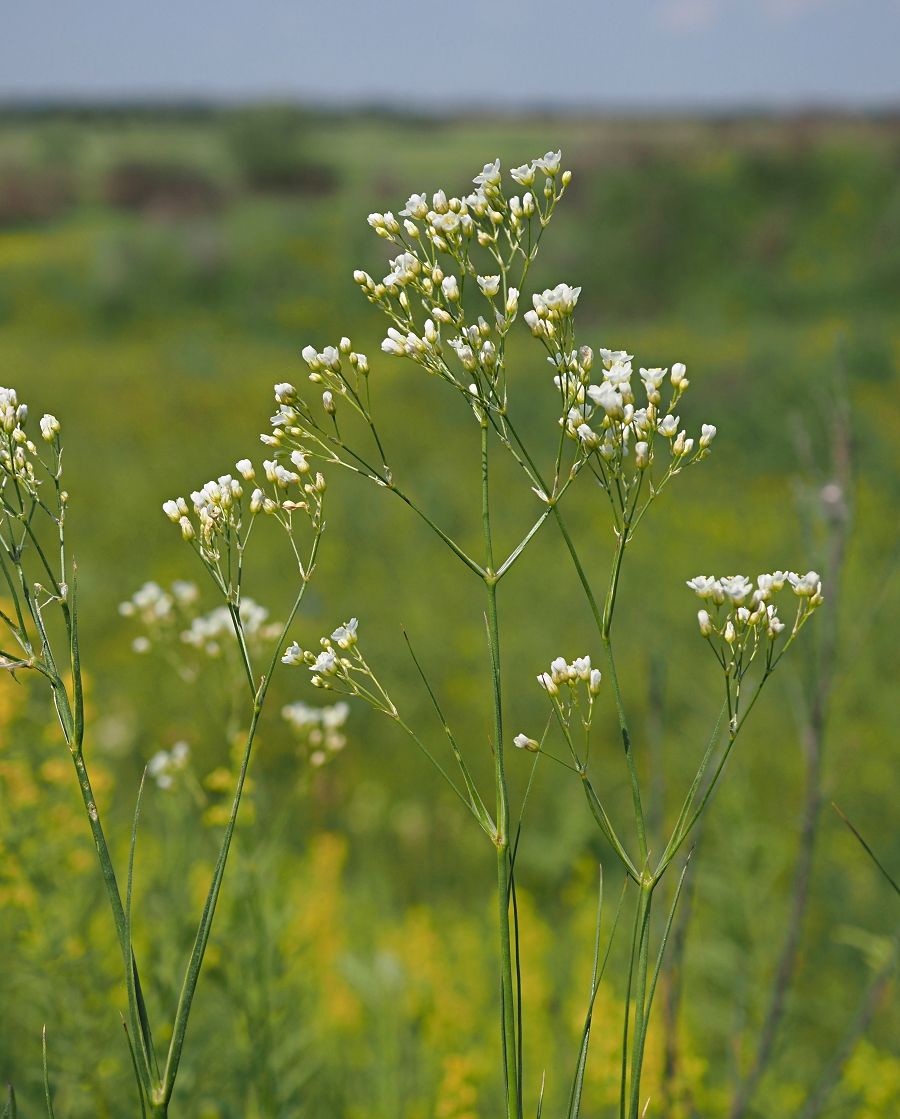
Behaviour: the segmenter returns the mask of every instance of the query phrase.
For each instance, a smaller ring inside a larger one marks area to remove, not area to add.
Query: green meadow
[[[795,878],[809,774],[819,793],[810,876],[784,1008],[748,1117],[795,1119],[859,1013],[866,1013],[818,1115],[882,1119],[900,1114],[900,1007],[892,970],[900,934],[900,901],[829,805],[836,801],[894,876],[900,869],[900,659],[900,122],[895,118],[444,118],[264,110],[94,110],[0,114],[0,383],[62,423],[71,549],[77,562],[88,703],[87,751],[117,867],[125,868],[140,773],[155,753],[186,741],[190,760],[170,789],[148,782],[135,860],[135,948],[152,1017],[170,1022],[217,850],[236,761],[228,656],[198,655],[193,673],[179,672],[158,648],[135,652],[140,625],[117,608],[146,582],[196,581],[204,610],[217,606],[198,564],[160,508],[250,456],[259,463],[277,381],[308,386],[302,347],[333,345],[344,334],[369,357],[372,400],[402,486],[466,547],[481,540],[476,431],[466,406],[416,366],[381,353],[384,325],[352,280],[357,267],[380,279],[392,254],[365,223],[369,211],[399,210],[413,191],[463,193],[487,160],[514,166],[557,147],[574,174],[531,275],[532,286],[580,285],[579,342],[633,353],[636,368],[685,362],[692,386],[680,413],[691,434],[714,422],[713,455],[675,480],[647,517],[625,567],[617,616],[618,663],[654,842],[674,819],[720,709],[720,673],[697,631],[697,600],[684,584],[696,574],[818,569],[834,613],[833,673],[822,697],[821,773],[809,764],[809,702],[830,656],[817,616],[759,703],[729,760],[693,852],[677,946],[664,973],[647,1055],[648,1117],[723,1119],[754,1058],[797,895]],[[486,1119],[502,1111],[491,858],[471,819],[391,721],[351,704],[342,751],[318,768],[279,711],[288,703],[318,700],[303,671],[281,670],[271,686],[172,1104],[176,1119]],[[119,1013],[127,1006],[117,942],[74,774],[47,691],[23,675],[0,679],[0,1075],[15,1083],[23,1116],[42,1109],[41,1030],[45,1022],[57,1119],[140,1113]],[[294,631],[305,647],[355,615],[370,659],[409,723],[440,752],[444,736],[402,638],[405,627],[479,780],[491,781],[491,713],[482,594],[402,502],[332,468],[323,549]],[[572,773],[541,759],[517,858],[526,1064],[546,1071],[545,1114],[564,1109],[590,984],[598,862],[615,897],[620,875]],[[548,711],[534,678],[555,657],[603,653],[561,537],[550,519],[502,588],[503,680],[517,730],[541,731]],[[616,940],[596,1005],[582,1112],[587,1119],[617,1115],[627,932]],[[518,425],[549,460],[558,438],[552,371],[524,326],[509,341],[510,392]],[[566,498],[567,518],[593,579],[603,580],[615,545],[604,494],[584,475]],[[278,621],[294,601],[281,539],[262,525],[246,572],[246,591]],[[612,699],[602,695],[592,777],[623,828],[631,798]],[[512,548],[534,521],[536,499],[511,462],[497,461],[495,533]],[[531,757],[509,750],[511,791],[518,804],[529,778]],[[526,1115],[536,1109],[540,1080],[523,1085]]]

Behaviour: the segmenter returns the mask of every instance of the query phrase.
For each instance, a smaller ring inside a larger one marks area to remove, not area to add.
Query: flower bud
[[[713,627],[711,618],[707,611],[701,609],[698,613],[698,618],[701,634],[705,637],[710,637],[713,632]]]
[[[539,743],[525,735],[521,733],[515,736],[514,741],[515,746],[521,749],[524,749],[530,752],[537,752],[540,748]]]
[[[717,432],[717,428],[713,425],[709,424],[703,424],[701,429],[700,448],[707,448],[714,438]]]
[[[457,279],[453,276],[445,276],[441,283],[442,289],[445,296],[450,302],[457,302],[460,297],[460,293]]]
[[[294,450],[291,454],[290,459],[293,465],[302,473],[307,472],[310,468],[307,460],[303,453],[299,450]]]
[[[599,669],[593,668],[590,673],[590,677],[588,683],[588,688],[591,695],[597,695],[600,690],[602,675]]]
[[[181,517],[181,512],[176,501],[172,500],[167,500],[162,507],[165,514],[173,523],[178,523]]]
[[[650,458],[648,441],[640,441],[635,444],[635,451],[636,467],[640,470],[644,470],[649,466]]]
[[[332,393],[326,390],[322,396],[323,407],[328,414],[333,416],[336,410]]]
[[[251,461],[245,458],[240,460],[236,464],[236,468],[245,481],[250,481],[254,479],[255,475],[255,471]]]
[[[187,542],[195,538],[195,531],[191,521],[188,517],[182,516],[179,522],[183,539]]]
[[[725,639],[730,645],[734,642],[736,634],[732,621],[729,619],[726,624],[724,634]]]
[[[40,421],[40,426],[42,437],[47,443],[52,443],[60,430],[60,425],[58,420],[52,414],[45,414]]]
[[[549,695],[556,696],[559,690],[557,685],[549,673],[542,673],[537,676],[537,680],[541,687],[545,689]]]
[[[676,362],[678,363],[673,364],[671,371],[671,382],[674,387],[678,388],[685,377],[686,371],[686,367],[684,363]]]

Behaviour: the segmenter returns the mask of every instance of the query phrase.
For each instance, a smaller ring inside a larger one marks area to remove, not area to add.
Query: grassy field
[[[188,741],[191,779],[148,793],[137,860],[138,951],[153,1012],[169,1014],[211,868],[236,729],[220,713],[230,688],[227,666],[215,659],[188,685],[161,656],[131,651],[138,628],[116,608],[147,580],[201,579],[159,506],[256,452],[276,381],[306,382],[302,346],[333,344],[342,333],[370,356],[372,392],[404,484],[465,542],[480,533],[470,418],[413,369],[379,354],[382,327],[352,281],[354,267],[382,276],[388,254],[364,221],[370,210],[399,209],[412,191],[462,191],[487,159],[509,166],[559,146],[574,178],[537,263],[534,284],[580,283],[580,340],[633,352],[636,366],[686,362],[693,386],[682,416],[719,426],[714,457],[673,486],[634,548],[618,621],[621,669],[642,774],[652,771],[655,820],[671,817],[718,711],[717,677],[695,630],[695,602],[683,582],[700,571],[804,570],[821,563],[836,386],[846,383],[853,436],[852,535],[839,593],[838,651],[825,738],[821,820],[799,960],[770,1064],[750,1115],[796,1116],[872,978],[893,952],[900,905],[826,804],[833,798],[861,826],[890,870],[899,867],[896,628],[900,619],[900,121],[893,119],[447,119],[171,111],[0,116],[0,381],[63,423],[91,702],[90,746],[118,859],[124,860],[140,770],[157,750]],[[394,728],[355,708],[346,724],[347,746],[326,768],[313,771],[278,709],[313,692],[284,673],[262,731],[176,1098],[177,1116],[462,1119],[498,1113],[489,860],[465,816]],[[135,1115],[138,1108],[116,1012],[124,1006],[112,929],[69,761],[43,691],[0,679],[0,1073],[16,1082],[27,1115],[40,1105],[40,1024],[47,1022],[58,1117]],[[802,687],[817,667],[813,640],[762,702],[726,771],[697,850],[674,1034],[657,1018],[649,1069],[652,1115],[722,1117],[755,1049],[789,910],[804,790]],[[491,770],[481,599],[402,504],[334,476],[326,546],[298,629],[308,642],[350,614],[360,616],[369,651],[411,721],[437,744],[440,734],[399,632],[406,626],[482,776]],[[590,971],[596,861],[610,859],[570,773],[542,769],[520,857],[524,951],[532,966],[524,997],[531,1067],[547,1067],[549,1110],[563,1108]],[[548,525],[504,589],[505,683],[521,726],[544,719],[533,676],[553,655],[599,654],[560,540]],[[886,1119],[900,1108],[897,993],[889,985],[831,1100],[829,1116]],[[600,996],[583,1114],[604,1119],[615,1110],[625,944],[618,944]],[[547,449],[556,436],[539,425],[554,392],[539,352],[523,329],[511,350],[522,428]],[[568,515],[599,580],[614,544],[600,499],[583,478]],[[248,591],[278,619],[289,606],[276,539],[260,542]],[[629,799],[614,715],[603,713],[597,778],[618,811]],[[502,466],[511,494],[497,529],[513,543],[530,522],[534,497]],[[663,1088],[666,1043],[678,1047],[678,1081]],[[528,777],[526,758],[510,759],[518,795]],[[535,1108],[539,1083],[525,1084],[526,1110]]]

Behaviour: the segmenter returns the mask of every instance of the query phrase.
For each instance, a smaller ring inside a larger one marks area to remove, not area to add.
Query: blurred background
[[[620,669],[656,842],[673,819],[718,712],[720,684],[683,581],[697,573],[817,568],[829,599],[749,720],[699,837],[657,1007],[647,1078],[651,1115],[880,1118],[900,1114],[900,1017],[893,978],[900,904],[827,804],[836,799],[894,873],[900,866],[896,627],[900,621],[900,179],[900,7],[892,0],[665,0],[625,4],[326,4],[164,2],[151,6],[41,0],[6,12],[0,56],[0,375],[33,410],[61,418],[90,693],[89,753],[115,855],[123,869],[140,770],[157,753],[187,742],[187,761],[147,793],[137,853],[136,950],[163,1042],[214,859],[245,712],[229,709],[236,686],[227,650],[196,650],[177,639],[189,616],[218,604],[160,505],[260,452],[276,381],[307,382],[301,347],[334,344],[343,333],[370,356],[372,390],[398,478],[440,522],[477,548],[476,435],[467,413],[415,368],[380,355],[383,325],[352,283],[354,267],[383,275],[388,253],[364,221],[370,210],[399,210],[412,190],[463,193],[486,160],[515,165],[558,147],[574,178],[543,245],[533,284],[579,283],[579,341],[633,352],[637,366],[688,364],[687,427],[719,426],[712,459],[679,478],[645,521],[628,563],[617,621]],[[315,742],[279,714],[285,704],[320,701],[300,670],[284,670],[273,686],[190,1030],[173,1114],[210,1119],[305,1116],[357,1119],[473,1119],[499,1111],[490,850],[413,746],[369,712],[353,706],[328,765],[312,765]],[[26,1115],[40,1106],[40,1025],[46,1021],[58,1117],[134,1115],[138,1107],[117,1013],[126,1005],[113,929],[69,760],[44,689],[0,679],[0,1074],[15,1081]],[[307,647],[351,615],[359,616],[365,651],[409,721],[439,750],[442,736],[401,639],[403,623],[482,782],[491,780],[486,659],[480,589],[400,503],[332,470],[324,552],[294,634]],[[519,857],[529,1110],[547,1069],[547,1108],[564,1108],[589,981],[598,861],[617,891],[612,861],[571,773],[541,765]],[[503,587],[504,675],[513,731],[538,732],[546,716],[533,677],[552,657],[602,653],[561,541],[548,525]],[[598,1002],[583,1114],[601,1119],[616,1112],[625,938],[619,938]],[[555,396],[538,348],[522,329],[510,348],[515,413],[538,449],[553,454]],[[278,621],[294,595],[284,541],[263,526],[249,560],[248,591]],[[171,644],[117,608],[148,581],[196,580],[200,598],[167,623]],[[604,497],[583,478],[567,513],[594,580],[604,579],[613,541]],[[615,818],[627,821],[630,800],[610,695],[605,695],[593,767]],[[499,534],[513,544],[534,515],[534,496],[505,462]],[[529,758],[509,758],[516,804],[528,780]]]

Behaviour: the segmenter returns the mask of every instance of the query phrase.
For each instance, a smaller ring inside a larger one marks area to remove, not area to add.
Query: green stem
[[[612,652],[610,631],[620,575],[629,529],[629,521],[627,510],[622,530],[619,534],[604,609],[601,613],[577,553],[575,546],[558,509],[554,503],[554,513],[595,618],[603,643],[611,680],[629,773],[640,853],[640,863],[645,863],[647,859],[646,831],[639,787],[628,728],[620,691]]]
[[[644,1051],[649,1015],[649,1007],[646,1003],[646,992],[649,958],[650,920],[653,886],[643,886],[641,892],[640,907],[642,911],[640,941],[638,956],[637,985],[635,996],[635,1025],[632,1046],[631,1088],[630,1095],[629,1119],[638,1119],[640,1100],[640,1086]]]
[[[485,541],[486,583],[488,595],[488,632],[490,649],[494,708],[494,758],[496,801],[496,834],[502,1004],[502,1025],[507,1101],[507,1119],[521,1119],[515,1014],[513,995],[512,950],[510,925],[509,834],[509,804],[504,765],[499,633],[496,579],[493,569],[493,553],[490,516],[488,460],[488,425],[486,420],[481,424],[482,490],[482,515]]]

